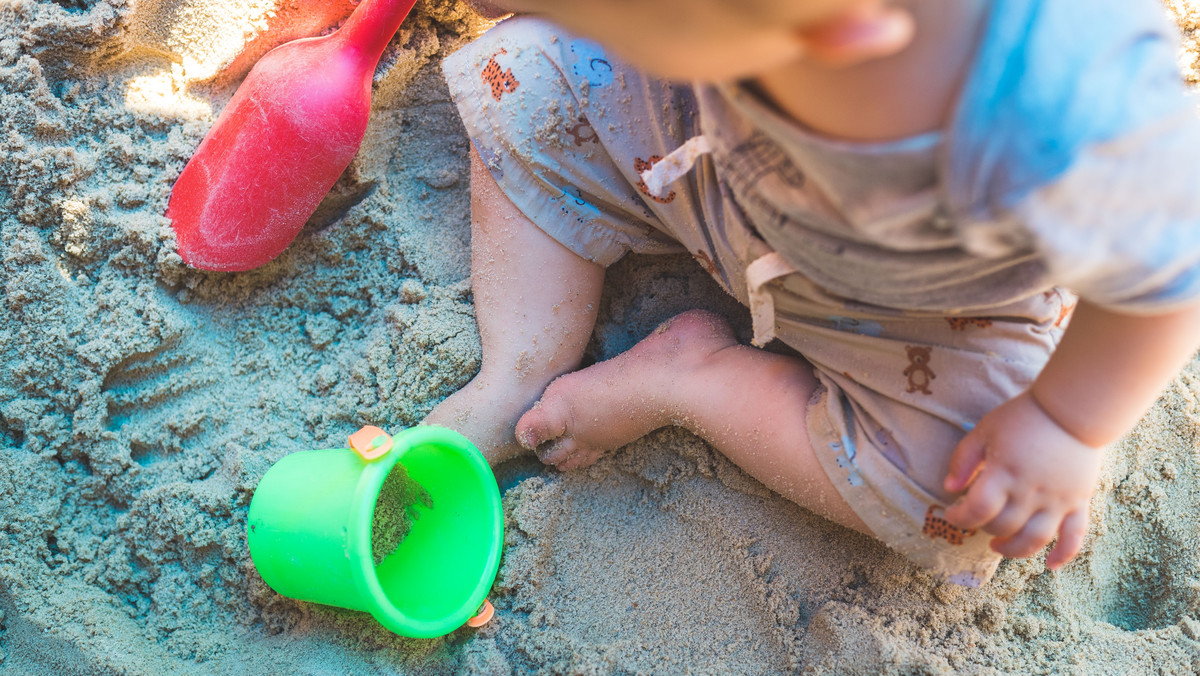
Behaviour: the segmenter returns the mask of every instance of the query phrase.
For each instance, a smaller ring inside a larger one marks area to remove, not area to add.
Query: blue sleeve
[[[1024,228],[1033,248],[1044,260],[1052,281],[1076,291],[1082,298],[1115,311],[1137,314],[1165,313],[1200,301],[1200,115],[1189,109],[1142,130],[1086,149],[1059,179],[1033,192],[1013,209],[1014,221]]]
[[[950,121],[944,172],[948,207],[959,220],[985,223],[995,220],[1034,191],[1063,175],[1086,149],[1150,127],[1185,110],[1195,111],[1196,102],[1189,97],[1178,70],[1179,34],[1159,0],[995,0],[990,3],[985,27],[971,68]]]

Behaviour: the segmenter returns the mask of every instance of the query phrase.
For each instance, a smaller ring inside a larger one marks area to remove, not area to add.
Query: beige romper
[[[1042,260],[1026,246],[1005,246],[1004,236],[965,242],[943,210],[935,161],[942,139],[938,133],[888,143],[866,144],[829,141],[782,118],[746,87],[673,84],[646,77],[612,57],[601,46],[539,19],[506,20],[444,61],[444,73],[473,143],[503,191],[535,224],[578,255],[607,267],[626,253],[688,252],[731,294],[752,308],[757,344],[777,337],[811,361],[822,386],[807,409],[810,438],[823,467],[846,501],[880,540],[945,579],[973,587],[990,579],[999,561],[985,533],[965,532],[943,521],[944,508],[956,498],[941,489],[956,442],[985,414],[1029,387],[1052,353],[1076,300],[1074,295],[1054,286]],[[706,152],[683,158],[660,190],[650,190],[642,173],[698,135]]]

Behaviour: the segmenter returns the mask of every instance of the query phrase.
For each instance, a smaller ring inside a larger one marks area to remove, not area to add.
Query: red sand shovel
[[[365,0],[338,31],[325,37],[296,40],[272,50],[258,62],[232,98],[175,183],[167,211],[176,232],[178,251],[186,264],[205,270],[240,271],[258,267],[275,258],[287,247],[357,153],[368,123],[373,74],[385,47],[413,6],[416,0]]]

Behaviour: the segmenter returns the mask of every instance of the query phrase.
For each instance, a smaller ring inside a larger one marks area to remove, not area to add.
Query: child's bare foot
[[[687,391],[709,356],[736,344],[736,338],[724,319],[709,312],[693,310],[674,317],[625,353],[582,370],[564,375],[553,381],[537,403],[517,421],[516,437],[522,446],[535,451],[542,461],[564,470],[586,467],[608,452],[659,428],[676,422],[679,416],[678,393]]]
[[[542,389],[537,383],[532,387],[513,378],[490,378],[481,373],[468,384],[442,402],[423,420],[421,424],[439,425],[459,432],[471,440],[492,466],[526,452],[517,443],[514,433],[516,419],[535,401]]]
[[[538,398],[554,378],[579,366],[592,329],[603,283],[604,268],[575,254],[532,223],[504,194],[474,148],[471,152],[472,228],[472,282],[483,357],[480,373],[465,387],[438,405],[423,422],[451,427],[473,441],[493,466],[523,452],[514,437],[515,422]]]

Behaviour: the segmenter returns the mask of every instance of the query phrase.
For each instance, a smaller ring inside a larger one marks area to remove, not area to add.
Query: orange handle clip
[[[378,427],[372,426],[365,426],[349,437],[349,446],[367,462],[378,458],[390,451],[393,445],[392,437]]]
[[[489,601],[484,600],[483,604],[479,609],[476,615],[467,621],[467,625],[474,628],[482,627],[490,621],[494,615],[495,609]]]

